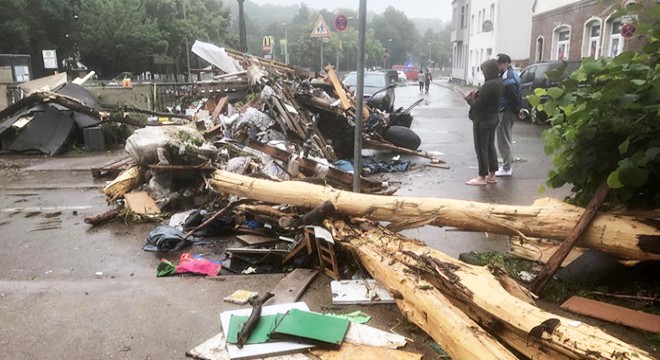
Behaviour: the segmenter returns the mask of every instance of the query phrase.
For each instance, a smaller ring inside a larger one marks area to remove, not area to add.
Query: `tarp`
[[[22,151],[35,150],[50,155],[55,155],[61,151],[73,132],[75,123],[73,119],[51,106],[44,111],[34,113],[34,118],[25,126],[8,150],[21,152]]]
[[[100,105],[98,103],[84,87],[80,85],[69,83],[56,92],[56,93],[77,99],[82,102],[87,106],[96,109],[100,109]],[[83,128],[95,126],[99,124],[99,120],[78,112],[73,112],[73,118],[79,128]],[[67,108],[57,105],[55,106],[61,110],[68,110]]]
[[[194,42],[191,51],[209,63],[219,68],[226,73],[236,73],[234,72],[245,71],[238,62],[226,54],[225,49],[212,44],[199,41]]]

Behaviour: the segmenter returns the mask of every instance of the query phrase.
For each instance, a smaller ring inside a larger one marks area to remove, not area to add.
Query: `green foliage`
[[[652,5],[655,26],[639,27],[648,29],[645,47],[635,52],[624,52],[614,58],[584,59],[580,68],[558,87],[547,89],[536,89],[534,95],[529,97],[530,104],[546,112],[549,116],[552,126],[544,132],[546,154],[552,155],[554,169],[549,173],[546,185],[556,188],[568,184],[573,185],[570,201],[582,206],[586,205],[601,182],[606,180],[611,189],[610,198],[613,205],[624,204],[633,207],[657,208],[660,204],[660,79],[657,60],[660,56],[660,29],[657,25],[660,5]]]
[[[473,253],[478,262],[477,265],[484,266],[490,264],[498,265],[505,269],[509,275],[514,278],[519,278],[519,273],[522,271],[530,271],[533,266],[533,262],[510,256],[505,253],[494,251],[485,251],[487,252]]]

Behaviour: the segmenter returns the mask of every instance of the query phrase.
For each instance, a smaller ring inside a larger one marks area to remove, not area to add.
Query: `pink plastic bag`
[[[209,260],[204,259],[200,258],[193,258],[190,253],[185,253],[181,255],[180,262],[176,269],[176,273],[190,273],[201,274],[211,276],[216,276],[221,268],[221,265],[215,263]]]

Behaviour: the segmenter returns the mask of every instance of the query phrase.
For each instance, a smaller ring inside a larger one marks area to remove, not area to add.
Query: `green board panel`
[[[349,326],[349,320],[325,315],[317,313],[293,309],[288,311],[273,331],[271,337],[279,337],[289,339],[296,338],[305,342],[310,342],[321,345],[325,345],[338,346],[342,343]]]
[[[246,342],[246,344],[255,344],[268,342],[270,340],[269,335],[275,327],[278,322],[283,318],[284,314],[275,314],[273,315],[269,315],[261,316],[256,326],[251,333]],[[238,333],[242,328],[245,322],[248,320],[249,316],[242,316],[232,315],[229,324],[229,330],[227,336],[227,343],[234,344],[238,343]]]

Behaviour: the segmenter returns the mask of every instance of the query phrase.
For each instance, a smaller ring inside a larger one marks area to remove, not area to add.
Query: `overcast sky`
[[[403,12],[410,18],[434,18],[449,22],[451,19],[451,0],[367,0],[367,11],[374,12],[380,14],[390,5]],[[250,0],[258,4],[291,5],[297,5],[303,3],[314,9],[324,9],[333,10],[339,8],[346,8],[353,9],[358,12],[360,0]]]

